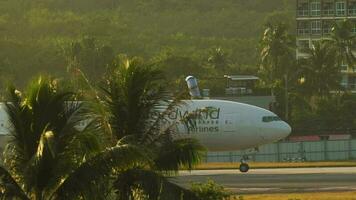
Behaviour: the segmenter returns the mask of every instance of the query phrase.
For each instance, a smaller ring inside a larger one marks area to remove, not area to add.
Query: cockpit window
[[[268,122],[277,121],[283,121],[277,116],[264,116],[262,119],[262,121],[268,123]]]

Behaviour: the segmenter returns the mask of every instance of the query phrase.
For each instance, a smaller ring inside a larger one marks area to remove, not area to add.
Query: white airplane
[[[181,120],[191,113],[196,113],[198,117],[194,117],[193,124],[182,123],[178,123],[176,138],[186,138],[188,137],[195,138],[210,151],[233,151],[251,149],[266,144],[275,142],[288,136],[291,132],[291,127],[272,112],[262,108],[246,104],[236,102],[219,100],[193,100],[201,98],[197,80],[192,76],[187,76],[186,80],[189,92],[193,99],[185,102],[184,106],[180,107],[168,117],[173,121]],[[249,168],[244,155],[239,168],[241,172],[247,172]]]
[[[244,150],[258,147],[258,146],[270,143],[275,142],[288,136],[291,132],[291,128],[287,123],[283,121],[275,114],[270,111],[254,106],[237,102],[218,100],[190,100],[178,108],[168,116],[169,120],[176,121],[180,121],[185,118],[189,113],[197,113],[198,117],[194,117],[192,125],[181,123],[177,123],[177,133],[173,137],[180,138],[195,138],[210,151],[231,151]],[[245,160],[242,160],[240,166],[240,172],[247,172],[249,167]]]

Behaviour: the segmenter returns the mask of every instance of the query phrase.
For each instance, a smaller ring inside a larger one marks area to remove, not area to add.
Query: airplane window
[[[262,121],[268,123],[266,122],[279,121],[283,121],[277,116],[264,116],[262,119]]]

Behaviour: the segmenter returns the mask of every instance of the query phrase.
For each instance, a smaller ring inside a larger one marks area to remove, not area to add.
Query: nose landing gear
[[[249,165],[246,163],[241,163],[239,168],[240,172],[244,173],[248,172],[249,168]]]
[[[239,167],[240,172],[245,173],[249,171],[249,165],[247,164],[248,156],[246,155],[244,155],[240,161],[241,163]]]

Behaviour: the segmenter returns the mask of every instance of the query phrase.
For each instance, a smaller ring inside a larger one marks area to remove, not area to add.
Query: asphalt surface
[[[236,170],[198,170],[190,172],[185,171],[181,171],[178,177],[173,178],[172,181],[184,186],[189,187],[192,182],[206,182],[209,178],[222,185],[227,189],[238,194],[285,193],[298,192],[329,192],[352,191],[356,191],[356,167],[339,167],[337,168],[299,168],[277,169],[253,169],[248,172],[243,174]]]

